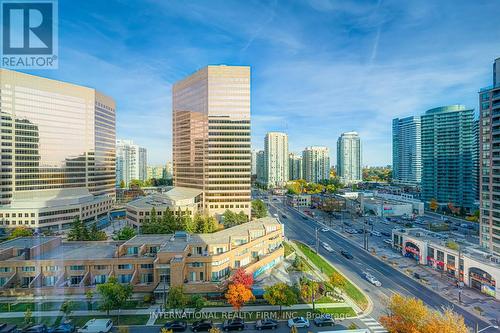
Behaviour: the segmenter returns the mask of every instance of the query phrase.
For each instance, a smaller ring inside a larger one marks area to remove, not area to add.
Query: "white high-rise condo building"
[[[127,187],[133,179],[144,181],[147,179],[147,149],[134,144],[132,140],[117,140],[116,145],[116,186],[120,186],[122,180]]]
[[[341,181],[346,184],[350,184],[357,183],[362,181],[362,150],[360,137],[357,132],[345,132],[347,133],[342,133],[337,142],[337,173]]]
[[[293,153],[289,153],[289,178],[290,180],[294,180],[303,179],[304,175],[303,174],[303,161],[302,156]]]
[[[39,229],[58,229],[68,227],[77,216],[84,222],[94,221],[107,212],[115,197],[115,103],[113,99],[100,93],[94,89],[60,81],[53,80],[0,68],[0,113],[1,117],[0,164],[1,171],[0,194],[0,226],[13,227],[23,225]],[[95,209],[97,204],[94,200],[106,203]]]
[[[421,116],[409,116],[411,117],[393,119],[392,131],[393,143],[393,181],[402,184],[415,185],[420,184],[422,175],[421,133]]]
[[[256,170],[257,182],[261,184],[265,184],[266,183],[266,179],[265,158],[265,152],[262,150],[260,150],[256,152]]]
[[[227,209],[237,212],[242,211],[249,216],[251,211],[251,149],[250,116],[250,66],[221,66],[208,66],[174,84],[173,89],[173,154],[174,186],[202,189],[203,193],[203,208],[209,214],[222,215]]]
[[[278,132],[270,132],[265,135],[264,150],[265,180],[265,184],[269,187],[283,187],[288,182],[289,178],[288,158],[289,154],[288,149],[288,137],[286,133]]]
[[[303,160],[303,169],[304,177],[307,182],[319,183],[321,181],[329,179],[330,167],[329,147],[312,146],[310,147],[306,147],[303,153],[302,162]]]

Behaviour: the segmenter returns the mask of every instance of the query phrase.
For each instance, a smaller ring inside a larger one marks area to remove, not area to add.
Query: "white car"
[[[293,327],[300,328],[307,327],[307,329],[310,325],[309,320],[305,318],[301,317],[294,317],[296,318],[289,319],[288,322],[288,327]]]
[[[322,228],[321,231],[323,232],[327,232],[330,230],[327,228]]]
[[[381,282],[374,277],[374,276],[367,272],[363,272],[364,275],[366,279],[367,280],[374,285],[378,287],[382,286],[381,285]]]
[[[382,236],[380,232],[375,230],[373,230],[372,232],[371,230],[371,235],[375,236],[380,237]]]
[[[96,318],[89,320],[82,328],[78,329],[78,333],[95,333],[106,332],[106,333],[111,331],[113,327],[113,323],[111,319],[108,318],[104,319],[94,319]]]
[[[322,242],[322,246],[325,250],[329,252],[333,252],[334,251],[330,245],[325,242]]]

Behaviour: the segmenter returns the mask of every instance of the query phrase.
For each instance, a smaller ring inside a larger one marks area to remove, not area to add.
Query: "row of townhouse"
[[[214,296],[223,292],[226,282],[232,271],[240,267],[256,276],[271,268],[283,259],[283,227],[275,218],[264,218],[210,234],[190,234],[183,232],[167,235],[139,235],[125,242],[106,241],[98,242],[65,242],[59,237],[18,238],[0,244],[0,296],[70,294],[82,294],[107,281],[112,275],[121,283],[130,283],[136,293],[154,293],[159,296],[168,291],[170,287],[182,285],[187,293],[200,293]]]

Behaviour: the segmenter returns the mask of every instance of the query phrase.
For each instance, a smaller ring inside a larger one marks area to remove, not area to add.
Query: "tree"
[[[32,324],[33,322],[33,318],[32,311],[30,307],[28,307],[25,312],[24,315],[24,324],[27,326]]]
[[[399,294],[395,294],[389,299],[388,311],[388,315],[380,318],[381,323],[390,333],[421,332],[421,329],[424,325],[425,321],[429,314],[429,310],[421,300],[415,298],[403,296]]]
[[[269,304],[274,305],[279,305],[279,311],[282,312],[282,306],[290,306],[296,304],[298,301],[297,296],[293,288],[282,282],[269,286],[265,287],[265,291],[263,297]]]
[[[101,308],[109,315],[110,310],[117,310],[122,308],[126,303],[132,294],[133,288],[130,284],[120,284],[115,277],[110,277],[108,282],[101,284],[97,285],[97,291],[101,297]]]
[[[266,204],[261,200],[257,199],[252,201],[252,217],[257,218],[257,219],[260,218],[266,217],[268,214],[268,210]]]
[[[129,188],[138,189],[140,189],[144,185],[142,181],[138,179],[132,179],[129,183]]]
[[[449,309],[446,309],[443,314],[437,311],[432,311],[425,323],[422,332],[429,333],[465,333],[469,332],[464,322],[464,318],[458,315]]]
[[[330,282],[334,288],[337,288],[341,290],[345,289],[345,288],[347,285],[347,279],[341,274],[335,271],[334,271],[330,277]]]
[[[245,269],[239,267],[231,277],[230,279],[231,283],[236,284],[241,284],[245,286],[246,288],[251,289],[253,285],[254,280],[253,279],[253,275],[248,273],[246,273]]]
[[[89,239],[82,239],[85,240],[96,241],[100,241],[107,240],[107,236],[105,232],[97,228],[97,224],[95,223],[94,222],[91,226],[89,233]]]
[[[188,304],[188,298],[186,294],[185,294],[182,286],[175,286],[170,288],[168,295],[167,302],[167,306],[175,311],[180,310],[184,311],[184,310]]]
[[[23,226],[19,226],[21,227],[18,227],[13,230],[12,231],[8,238],[11,239],[17,238],[20,237],[32,237],[33,235],[33,230],[29,228]]]
[[[226,210],[223,215],[223,224],[225,228],[228,228],[248,222],[248,216],[242,211],[239,213],[234,213],[234,212],[230,210]]]
[[[300,281],[300,297],[305,301],[314,303],[315,298],[319,295],[319,291],[320,287],[318,283],[315,281],[305,278]]]
[[[61,305],[60,310],[64,315],[66,317],[70,315],[73,310],[74,306],[74,304],[70,301],[64,301]]]
[[[452,240],[448,240],[445,245],[450,249],[458,251],[459,249],[459,244],[456,242]]]
[[[92,310],[92,301],[94,296],[94,292],[92,290],[88,290],[85,294],[85,296],[87,300],[87,306],[88,310]]]
[[[233,306],[233,309],[239,311],[243,305],[249,301],[254,300],[255,298],[251,290],[246,287],[242,284],[238,284],[230,283],[227,292],[225,293],[225,297],[228,303]]]
[[[196,232],[199,233],[212,233],[218,230],[218,224],[215,218],[211,216],[203,215],[199,214],[196,214],[194,218],[194,223],[196,226]]]
[[[197,225],[193,218],[192,219],[188,212],[187,209],[182,219],[182,230],[183,230],[189,233],[195,233],[197,229]]]
[[[117,240],[128,240],[132,238],[136,235],[136,233],[133,227],[127,226],[125,226],[125,227],[118,231],[118,232],[114,238]]]
[[[105,232],[97,228],[97,224],[95,223],[91,224],[90,231],[78,217],[77,217],[73,223],[71,228],[68,234],[68,241],[99,241],[106,240],[107,236]]]
[[[439,206],[437,200],[434,198],[433,197],[430,201],[429,205],[430,209],[434,211],[435,212],[436,212]]]
[[[206,299],[199,295],[195,294],[191,296],[189,302],[189,307],[193,308],[195,313],[200,311],[204,308],[206,303]]]
[[[121,180],[119,185],[121,189],[125,188],[125,183],[123,179]]]

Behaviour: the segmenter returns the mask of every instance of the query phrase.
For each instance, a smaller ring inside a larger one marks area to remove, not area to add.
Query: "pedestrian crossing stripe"
[[[373,332],[374,333],[386,333],[388,332],[378,321],[371,317],[365,317],[360,319],[367,327],[368,325],[369,330]]]

